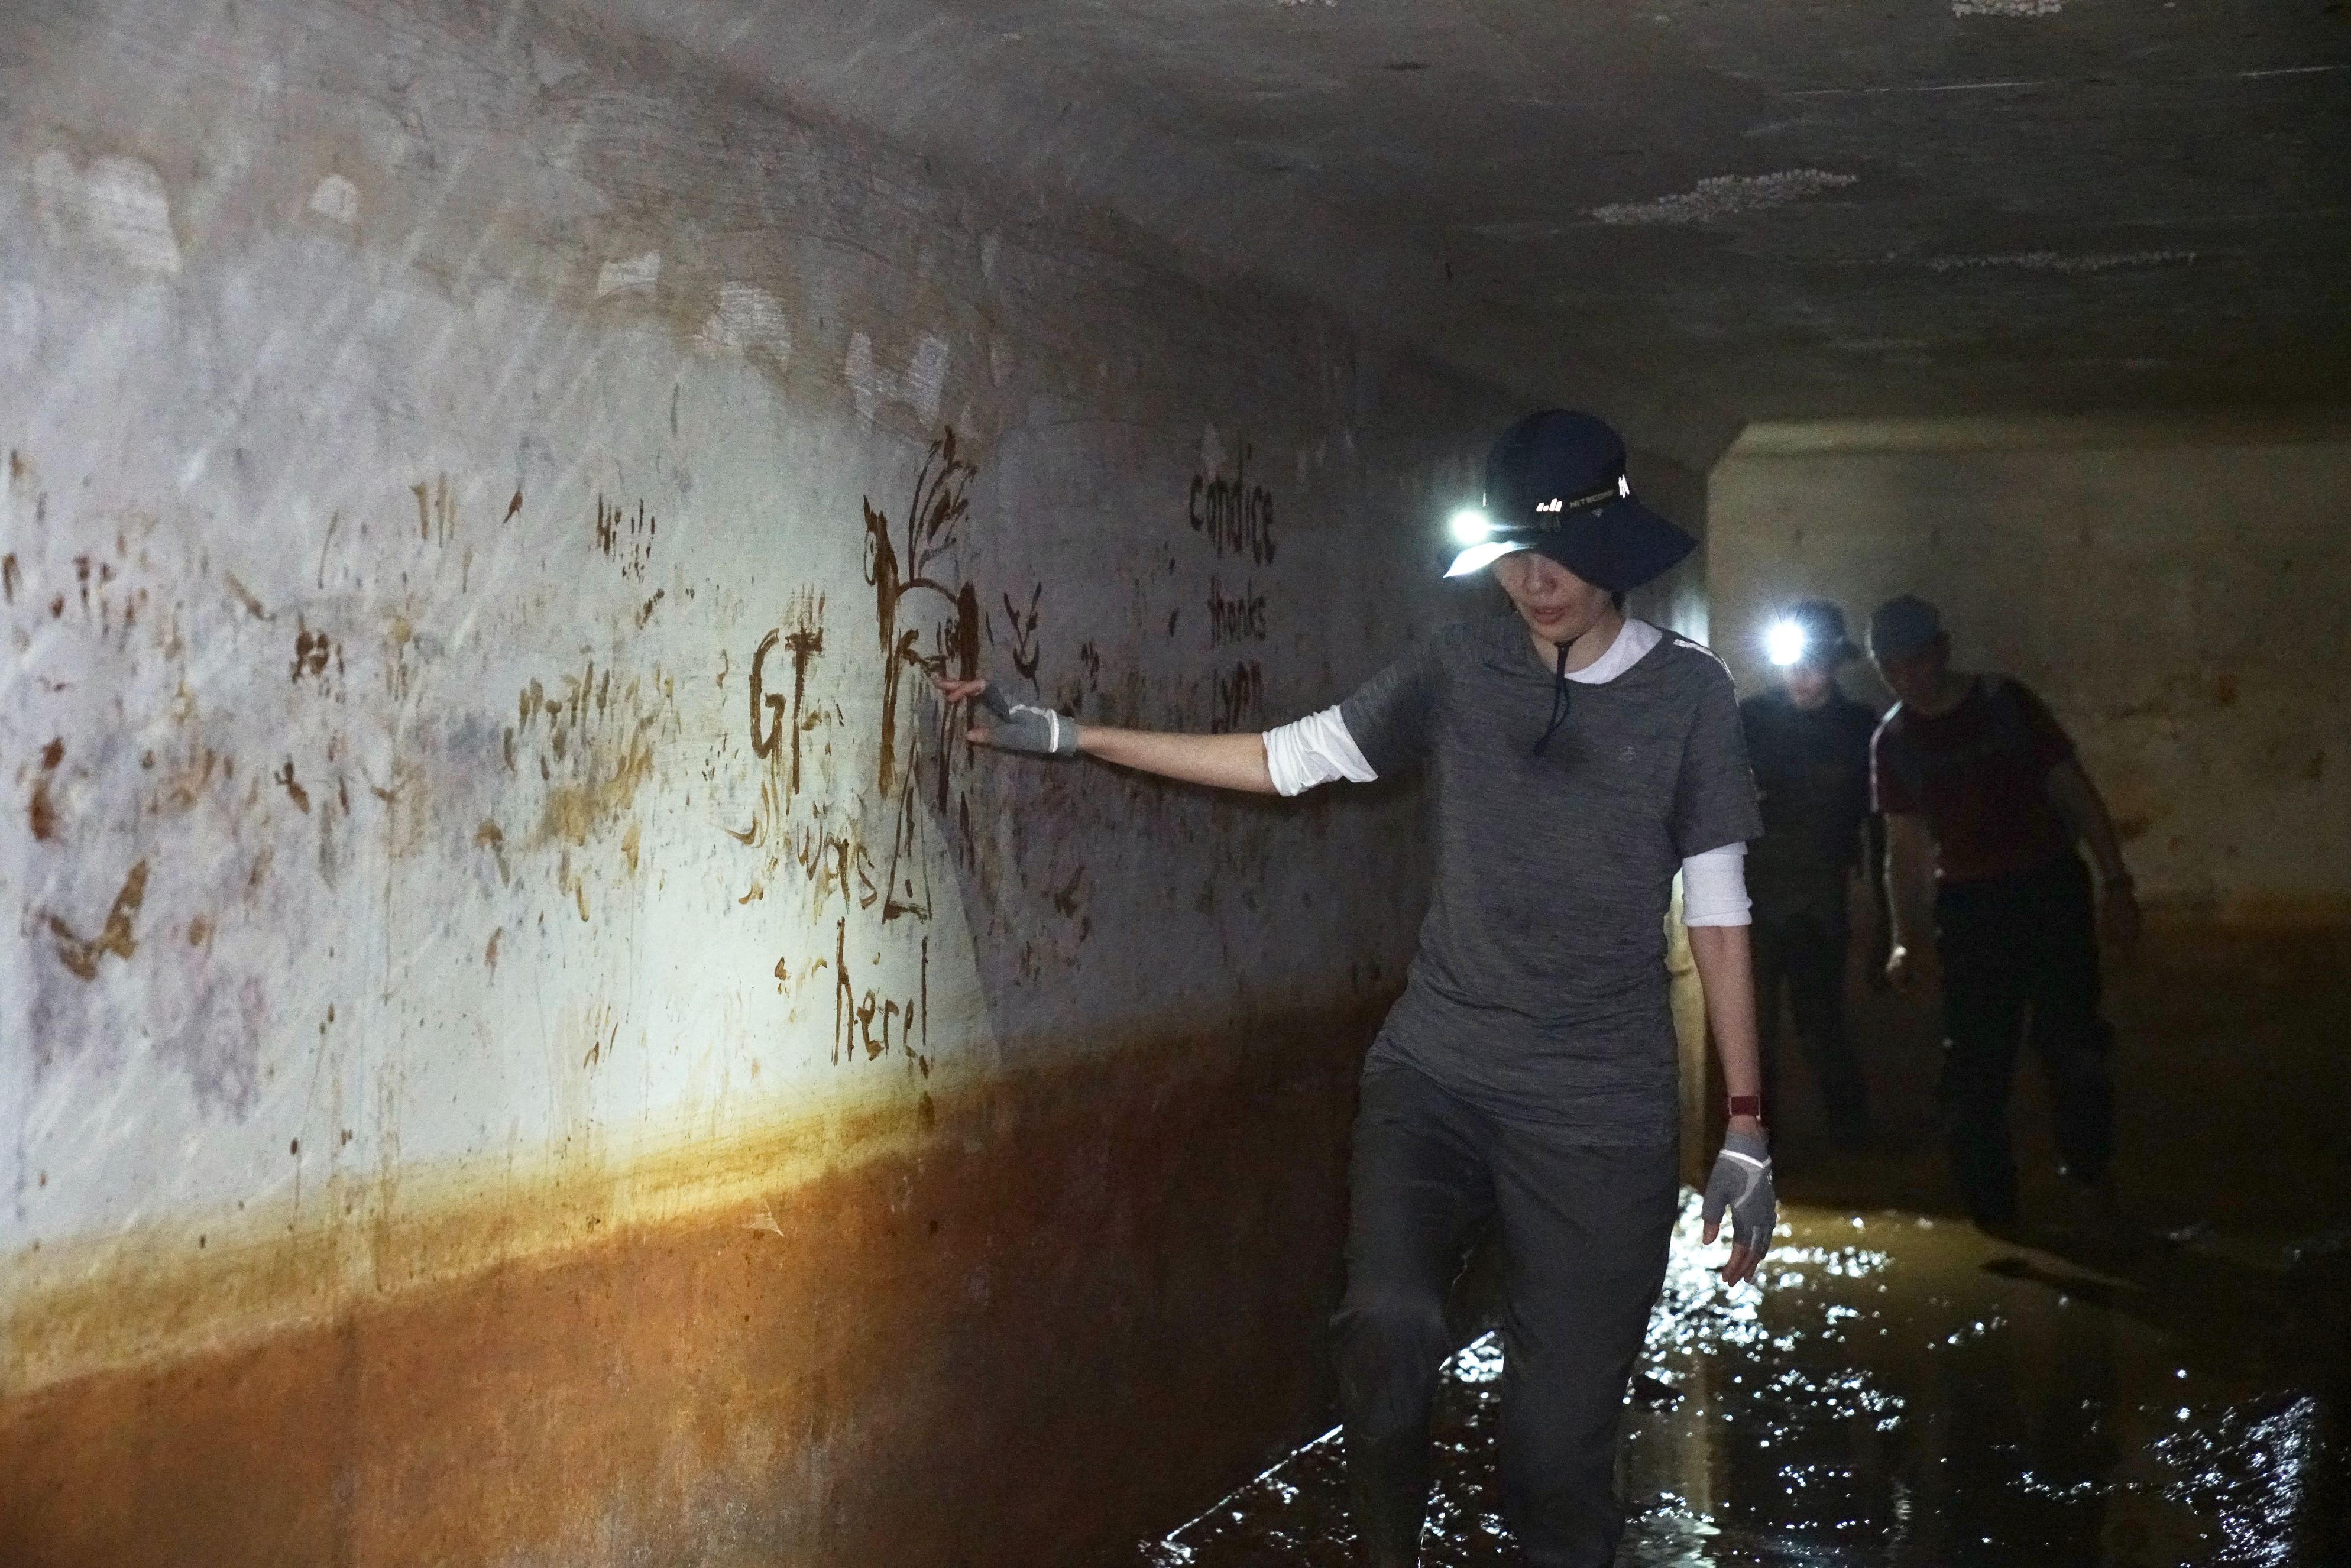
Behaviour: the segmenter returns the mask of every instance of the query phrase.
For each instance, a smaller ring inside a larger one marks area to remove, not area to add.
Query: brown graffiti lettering
[[[289,758],[281,771],[273,777],[273,780],[285,788],[289,797],[303,813],[307,814],[311,810],[308,792],[296,779],[293,761]]]
[[[789,771],[789,789],[796,793],[800,789],[802,736],[820,716],[802,717],[807,674],[810,661],[822,651],[823,634],[820,624],[794,631],[786,637],[785,645],[792,656],[794,682],[790,714],[791,723]],[[820,615],[823,602],[819,600],[818,611]]]
[[[28,825],[36,841],[47,841],[55,837],[57,830],[57,812],[48,791],[49,777],[62,761],[65,748],[60,737],[44,746],[41,754],[41,773],[36,781],[34,793],[28,804]]]
[[[773,755],[779,742],[787,701],[779,695],[765,694],[763,676],[765,659],[782,637],[780,628],[768,632],[756,649],[749,670],[748,684],[751,742],[755,756],[764,759]],[[762,732],[763,705],[767,710],[765,733]]]
[[[883,919],[886,923],[907,914],[927,922],[932,913],[927,869],[922,856],[921,821],[915,802],[915,779],[910,775],[906,789],[901,792],[884,889]]]
[[[641,580],[644,578],[657,529],[657,517],[650,514],[641,499],[632,516],[619,502],[608,504],[600,492],[595,503],[594,536],[599,551],[617,561],[624,577]]]
[[[846,918],[837,921],[836,953],[833,960],[835,1019],[832,1061],[855,1061],[861,1049],[867,1061],[889,1055],[893,1046],[928,1074],[927,990],[928,943],[924,939],[919,953],[917,995],[903,998],[883,997],[876,988],[868,988],[861,994],[848,974],[846,963]],[[919,1034],[923,1049],[918,1051],[914,1043]]]
[[[767,759],[778,750],[787,724],[790,737],[788,793],[797,794],[801,781],[801,736],[816,721],[803,715],[809,664],[823,647],[822,614],[825,601],[820,596],[805,610],[803,624],[788,634],[778,629],[768,632],[755,652],[748,676],[751,714],[751,738],[755,756]],[[792,657],[793,688],[788,711],[783,697],[764,691],[764,661],[780,640]]]
[[[50,915],[47,924],[56,941],[58,956],[71,973],[84,981],[95,980],[100,958],[110,953],[127,962],[137,950],[132,924],[142,904],[149,873],[148,862],[143,859],[134,865],[113,902],[101,932],[95,938],[82,939],[61,917]]]
[[[457,521],[455,505],[450,492],[448,477],[444,473],[429,484],[421,482],[411,486],[418,509],[421,537],[427,540],[445,545],[453,538]]]
[[[341,659],[340,651],[325,632],[312,632],[302,619],[298,616],[298,638],[289,678],[298,684],[306,674],[322,680],[331,660],[340,674]]]

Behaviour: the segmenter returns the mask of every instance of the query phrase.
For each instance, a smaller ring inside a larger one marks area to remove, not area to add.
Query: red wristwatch
[[[1761,1095],[1732,1095],[1728,1097],[1728,1114],[1732,1117],[1744,1115],[1753,1117],[1760,1121],[1762,1117],[1762,1100]]]

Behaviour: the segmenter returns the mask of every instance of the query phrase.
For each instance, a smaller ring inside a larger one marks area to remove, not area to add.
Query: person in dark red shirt
[[[1944,995],[1947,1061],[1943,1084],[1953,1177],[1978,1225],[2004,1230],[2017,1222],[2016,1178],[2006,1112],[2016,1057],[2027,1031],[2048,1080],[2064,1173],[2085,1191],[2099,1221],[2114,1218],[2106,1176],[2113,1148],[2112,1090],[2105,1061],[2112,1036],[2100,1013],[2099,946],[2090,881],[2075,846],[2085,841],[2101,874],[2107,936],[2120,947],[2137,940],[2139,913],[2110,816],[2064,731],[2043,702],[2018,681],[1951,670],[1949,638],[1933,606],[1908,594],[1882,604],[1870,622],[1870,655],[1898,700],[1872,737],[1872,789],[1888,834],[1886,877],[1893,940],[1886,973],[1899,986],[1917,975],[1915,915],[1933,882],[1936,944]]]

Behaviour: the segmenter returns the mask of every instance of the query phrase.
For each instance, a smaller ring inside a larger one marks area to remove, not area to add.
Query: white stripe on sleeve
[[[1378,778],[1343,722],[1339,706],[1334,706],[1263,733],[1269,773],[1277,791],[1285,797],[1297,795],[1319,785],[1340,779],[1359,783],[1372,781]]]
[[[1683,919],[1686,926],[1729,926],[1751,925],[1750,904],[1744,879],[1745,843],[1736,842],[1687,858],[1681,863],[1684,882]]]

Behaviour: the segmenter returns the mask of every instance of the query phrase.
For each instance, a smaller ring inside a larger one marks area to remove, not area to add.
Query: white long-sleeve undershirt
[[[1290,797],[1330,781],[1371,782],[1378,777],[1343,722],[1340,708],[1333,706],[1263,733],[1270,778],[1279,794]],[[1750,903],[1744,883],[1745,843],[1734,842],[1684,859],[1684,923],[1687,925],[1743,925],[1751,922]],[[1604,684],[1624,674],[1657,644],[1665,633],[1646,622],[1628,619],[1607,651],[1583,669],[1567,674],[1567,680],[1587,685]]]
[[[1747,850],[1745,842],[1735,842],[1685,858],[1681,864],[1684,883],[1683,922],[1686,926],[1732,926],[1751,925],[1751,902],[1745,884],[1743,863]]]

